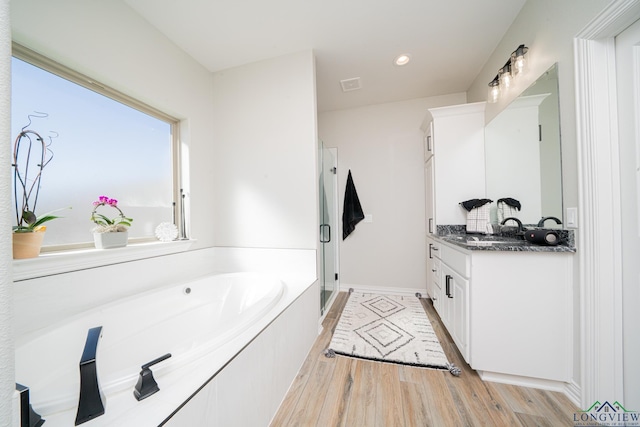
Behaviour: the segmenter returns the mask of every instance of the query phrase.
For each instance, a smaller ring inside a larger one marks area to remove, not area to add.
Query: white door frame
[[[615,63],[615,36],[640,18],[640,0],[615,0],[574,38],[576,86],[576,107],[579,191],[579,227],[578,231],[580,268],[581,376],[581,407],[586,408],[599,399],[623,401],[624,386],[623,382],[622,287],[620,196]]]

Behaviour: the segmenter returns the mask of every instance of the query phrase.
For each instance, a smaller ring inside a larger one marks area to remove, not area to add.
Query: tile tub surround
[[[563,243],[555,246],[537,245],[515,237],[517,227],[500,226],[500,232],[492,235],[474,234],[466,233],[466,225],[437,225],[437,235],[431,236],[445,242],[453,244],[464,249],[476,251],[486,251],[553,252],[572,253],[576,252],[574,230],[554,229],[559,235]],[[534,229],[541,228],[532,225],[524,225],[524,229]],[[485,242],[499,241],[502,243],[496,244],[482,244],[483,240]]]

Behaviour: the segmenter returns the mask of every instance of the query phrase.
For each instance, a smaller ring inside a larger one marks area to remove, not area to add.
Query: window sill
[[[13,282],[57,274],[137,260],[187,251],[196,240],[179,240],[170,242],[154,242],[131,244],[125,247],[102,250],[98,249],[85,249],[43,253],[37,258],[13,260]]]

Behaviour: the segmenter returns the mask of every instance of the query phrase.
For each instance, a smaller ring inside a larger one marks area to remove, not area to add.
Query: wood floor
[[[573,415],[578,409],[562,393],[552,392],[482,381],[477,374],[465,363],[444,327],[429,300],[421,300],[429,318],[449,360],[463,370],[458,378],[446,371],[435,370],[361,360],[338,356],[334,358],[326,358],[322,352],[328,346],[348,294],[341,292],[323,322],[324,329],[314,345],[271,424],[272,427],[288,426],[321,427],[337,426],[358,427],[434,426],[438,427],[459,426],[574,426]]]

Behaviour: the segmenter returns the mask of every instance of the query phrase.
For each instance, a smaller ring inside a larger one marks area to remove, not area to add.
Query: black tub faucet
[[[134,390],[134,396],[138,401],[142,400],[159,391],[158,385],[154,378],[150,367],[171,357],[171,353],[168,353],[141,366],[141,370],[140,375]]]
[[[537,223],[537,227],[543,227],[546,220],[554,220],[558,225],[562,224],[562,222],[561,220],[557,218],[552,216],[547,216],[549,217],[544,217]]]
[[[80,370],[80,391],[78,408],[75,423],[76,426],[93,419],[104,414],[105,410],[104,404],[105,400],[99,386],[97,375],[96,358],[97,346],[102,330],[102,326],[100,326],[89,329],[84,349],[79,366]]]
[[[20,407],[19,412],[19,427],[40,427],[46,422],[42,417],[34,411],[29,399],[29,388],[16,382],[15,387],[19,394]]]

